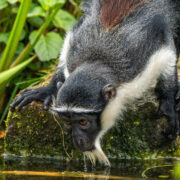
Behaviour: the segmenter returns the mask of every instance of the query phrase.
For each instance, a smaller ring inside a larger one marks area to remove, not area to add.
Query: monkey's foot
[[[175,107],[174,103],[170,100],[166,99],[161,99],[161,100],[158,113],[160,114],[158,115],[162,115],[166,117],[168,122],[168,128],[163,131],[163,134],[168,137],[168,138],[172,140],[177,138],[176,137],[180,134],[180,130],[179,123],[180,113],[179,113],[175,111]]]
[[[12,112],[14,111],[16,106],[18,106],[18,110],[20,111],[23,107],[24,106],[25,106],[33,101],[39,101],[43,102],[43,108],[44,110],[48,110],[50,104],[52,103],[53,91],[50,87],[46,86],[45,87],[35,88],[33,88],[27,89],[18,96],[12,103],[10,108]]]

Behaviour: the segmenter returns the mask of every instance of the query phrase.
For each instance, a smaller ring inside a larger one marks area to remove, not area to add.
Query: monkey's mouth
[[[80,147],[76,145],[74,145],[76,149],[82,151],[82,152],[91,151],[95,150],[95,146],[94,145],[87,147]]]
[[[95,150],[95,145],[90,143],[84,144],[79,145],[73,140],[74,147],[78,150],[83,151],[81,152],[91,151]]]
[[[83,152],[90,151],[91,151],[95,150],[95,146],[93,144],[91,147],[85,148],[82,149]]]

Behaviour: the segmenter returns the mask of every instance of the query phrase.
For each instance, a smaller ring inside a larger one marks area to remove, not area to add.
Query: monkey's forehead
[[[88,114],[97,114],[101,113],[102,110],[100,109],[91,108],[77,107],[70,107],[62,106],[60,107],[52,107],[51,109],[56,112],[64,114],[67,113],[75,113],[79,114],[83,113]]]

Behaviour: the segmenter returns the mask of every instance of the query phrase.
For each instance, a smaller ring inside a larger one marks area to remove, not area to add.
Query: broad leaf
[[[9,4],[5,1],[7,0],[0,0],[0,10],[1,10],[7,7],[8,5]]]
[[[13,12],[11,13],[17,14],[19,9],[19,7],[13,7],[11,11]]]
[[[30,7],[30,9],[27,16],[29,17],[33,17],[40,16],[45,17],[46,13],[41,6],[39,6],[36,4],[32,3]]]
[[[6,44],[7,44],[10,34],[10,32],[5,32],[7,33],[0,33],[0,42],[2,42]],[[22,32],[19,40],[22,41],[25,37],[26,33],[24,29]]]
[[[26,32],[23,28],[20,38],[20,42],[21,41],[25,38],[26,34]]]
[[[52,59],[56,59],[58,57],[62,44],[62,39],[59,34],[58,34],[54,32],[49,32],[51,33],[47,33],[46,36],[42,35],[39,40],[35,46],[35,52],[36,52],[38,56],[41,61],[48,61]],[[31,43],[33,42],[37,35],[37,31],[35,31],[31,33],[30,38]]]
[[[60,9],[57,13],[54,18],[53,23],[56,27],[64,29],[65,31],[69,30],[76,22],[76,19],[69,13],[67,11],[63,10]]]
[[[66,0],[38,0],[42,7],[47,11],[50,11],[48,10],[58,4],[62,5],[63,6],[65,4]]]
[[[18,55],[22,52],[24,48],[24,44],[23,43],[19,43],[16,50],[15,54]]]
[[[33,18],[28,18],[28,22],[30,23],[32,27],[38,27],[38,28],[42,26],[44,21],[43,20],[41,17],[31,17]]]
[[[6,0],[11,4],[14,4],[19,1],[17,0]]]
[[[0,33],[0,42],[2,42],[6,44],[8,40],[10,33],[11,32],[8,32],[4,33]]]

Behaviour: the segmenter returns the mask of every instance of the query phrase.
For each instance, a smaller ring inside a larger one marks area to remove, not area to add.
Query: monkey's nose
[[[80,147],[84,147],[85,143],[83,138],[79,138],[78,143],[79,148]]]

